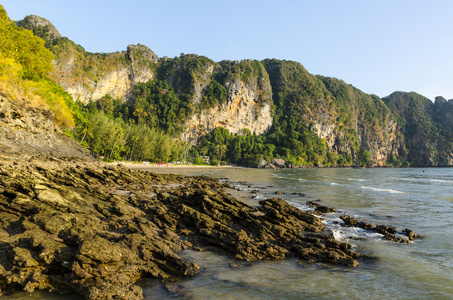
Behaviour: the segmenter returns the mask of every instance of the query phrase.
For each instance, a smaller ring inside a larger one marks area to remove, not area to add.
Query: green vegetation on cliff
[[[52,63],[53,55],[49,50],[44,47],[44,41],[34,35],[32,31],[18,27],[15,23],[10,20],[1,4],[0,7],[0,88],[12,98],[19,102],[25,100],[32,106],[38,106],[50,109],[55,116],[57,123],[63,127],[69,127],[75,125],[70,107],[73,105],[72,97],[62,88],[50,79],[49,75],[53,68]]]
[[[172,135],[179,133],[182,129],[182,125],[185,120],[192,112],[192,107],[189,101],[182,101],[170,87],[166,81],[156,79],[145,83],[139,83],[135,85],[134,92],[135,97],[132,102],[132,111],[138,122],[143,122],[152,127],[158,127]]]
[[[416,93],[395,92],[383,99],[387,105],[395,114],[402,129],[405,141],[405,149],[399,154],[413,165],[420,166],[424,165],[433,166],[441,165],[442,166],[451,165],[452,161],[453,137],[451,129],[453,129],[451,121],[453,116],[452,105],[445,100],[434,103],[425,97]]]
[[[289,166],[348,166],[353,164],[370,166],[453,165],[453,102],[436,98],[436,104],[418,94],[397,92],[383,99],[375,95],[369,95],[338,79],[311,74],[298,62],[273,59],[213,62],[210,58],[193,54],[182,54],[178,57],[160,59],[148,48],[142,45],[128,46],[127,52],[105,53],[90,53],[66,37],[61,37],[51,22],[36,16],[30,16],[19,22],[20,26],[33,30],[36,36],[12,23],[2,8],[2,45],[0,79],[3,89],[16,92],[15,98],[37,98],[36,103],[46,103],[62,126],[71,126],[73,113],[77,122],[76,128],[83,128],[96,120],[88,118],[107,118],[123,131],[123,143],[110,141],[101,147],[87,135],[74,130],[75,138],[90,145],[92,151],[112,157],[114,153],[129,158],[137,142],[125,137],[129,131],[152,132],[175,138],[188,130],[198,130],[194,136],[199,137],[202,132],[208,133],[191,149],[192,159],[199,161],[209,155],[211,161],[255,165],[264,159],[283,158]],[[190,128],[184,128],[192,118],[200,118],[206,109],[219,110],[234,101],[240,108],[244,104],[243,97],[252,97],[255,110],[248,118],[258,121],[261,108],[269,104],[272,108],[272,127],[262,135],[253,134],[245,127],[240,129],[243,134],[232,134],[226,129],[213,127],[238,122],[244,124],[242,120],[210,121],[209,128],[192,124]],[[49,75],[65,88],[74,84],[84,89],[84,103],[88,102],[87,96],[98,82],[102,82],[108,74],[118,74],[125,70],[130,89],[122,96],[112,97],[96,92],[97,103],[74,105],[69,94],[49,79]],[[186,157],[187,144],[181,143],[177,154],[173,151],[170,157]],[[135,158],[154,157],[166,160],[169,155],[136,154]],[[57,67],[51,74],[53,53]],[[66,63],[70,63],[71,71],[67,71]],[[134,136],[143,136],[137,132]]]

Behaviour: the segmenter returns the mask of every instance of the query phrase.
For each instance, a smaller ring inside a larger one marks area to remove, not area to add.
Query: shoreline
[[[388,166],[376,166],[360,167],[360,168],[352,166],[302,166],[298,167],[272,168],[268,168],[248,167],[236,165],[213,166],[209,165],[178,164],[167,163],[162,165],[156,163],[152,163],[146,164],[142,162],[132,162],[117,161],[113,162],[106,162],[106,164],[110,164],[114,165],[119,164],[132,169],[150,169],[154,170],[165,169],[227,169],[257,169],[282,170],[289,169],[287,170],[310,169],[355,169],[359,170],[364,169],[416,169],[445,168],[453,168],[453,166],[408,166],[404,167]]]
[[[20,286],[30,294],[35,290],[54,290],[61,293],[76,292],[88,299],[105,299],[118,298],[143,299],[143,293],[136,281],[142,277],[151,277],[167,281],[179,277],[195,276],[204,267],[180,257],[178,253],[183,250],[201,251],[212,246],[218,247],[233,255],[238,261],[277,260],[295,258],[313,263],[324,263],[353,267],[369,258],[355,251],[347,243],[337,241],[317,216],[328,209],[315,203],[315,211],[303,211],[278,198],[259,200],[257,206],[252,206],[227,192],[231,185],[209,176],[187,176],[150,172],[159,168],[141,164],[112,164],[82,160],[68,161],[54,159],[50,161],[23,162],[0,164],[0,256],[0,294]],[[361,224],[350,217],[348,227],[374,227],[385,232],[394,227]],[[185,166],[175,165],[168,170],[188,169],[227,168],[233,167]]]

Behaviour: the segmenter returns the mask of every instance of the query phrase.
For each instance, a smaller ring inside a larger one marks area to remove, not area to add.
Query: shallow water
[[[355,250],[379,259],[361,263],[357,268],[342,267],[325,264],[311,264],[297,260],[255,262],[240,268],[230,268],[229,263],[237,263],[231,255],[224,253],[186,251],[182,255],[204,267],[200,275],[176,283],[185,291],[184,295],[177,296],[169,294],[158,280],[145,280],[141,283],[146,299],[341,299],[451,299],[453,295],[453,188],[453,169],[447,168],[415,169],[332,169],[266,170],[231,168],[182,169],[169,168],[152,171],[190,175],[207,175],[220,178],[227,178],[237,189],[242,191],[242,197],[251,205],[256,205],[258,200],[274,197],[276,191],[286,192],[279,197],[302,209],[309,209],[304,203],[309,200],[321,199],[323,205],[335,207],[339,213],[328,214],[323,220],[336,238],[351,244]],[[345,229],[336,224],[341,214],[348,214],[362,221],[377,224],[393,224],[401,231],[406,227],[426,237],[407,246],[383,240],[380,235],[362,230]],[[32,299],[68,299],[41,293],[32,295]],[[25,299],[24,295],[17,294],[5,299]],[[252,190],[259,190],[255,195]],[[359,237],[366,240],[355,240]]]

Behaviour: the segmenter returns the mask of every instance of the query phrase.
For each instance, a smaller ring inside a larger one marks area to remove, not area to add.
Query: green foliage
[[[102,105],[92,102],[87,105],[82,107],[79,113],[78,123],[73,132],[74,138],[82,145],[88,148],[92,154],[97,156],[102,155],[105,159],[128,160],[168,161],[173,158],[179,158],[184,149],[176,140],[159,129],[150,127],[143,122],[136,125],[134,119],[124,119],[120,117],[114,117],[114,115],[121,115],[113,109],[112,114],[106,114]],[[108,95],[102,98],[111,103],[117,102]]]
[[[208,86],[201,100],[200,107],[201,109],[205,109],[210,108],[218,104],[222,104],[226,102],[227,100],[227,91],[220,83],[215,80],[213,80]]]
[[[448,156],[448,150],[451,145],[446,142],[449,130],[444,131],[440,128],[446,128],[439,123],[443,118],[439,119],[434,116],[435,107],[433,103],[428,99],[414,92],[408,93],[396,92],[383,99],[386,104],[396,115],[403,132],[406,146],[409,152],[402,153],[409,162],[414,165],[434,165]]]
[[[206,57],[193,54],[184,54],[182,53],[180,57],[176,57],[172,59],[165,58],[160,60],[160,64],[158,70],[158,78],[162,81],[170,82],[170,84],[175,90],[181,100],[189,103],[192,99],[195,84],[203,79],[204,75],[208,72],[208,68],[214,65],[214,62],[210,59]]]
[[[362,167],[368,165],[368,164],[370,161],[370,156],[371,156],[370,152],[366,150],[362,147],[361,146],[357,154],[356,161],[357,165]]]
[[[410,166],[410,163],[403,158],[402,156],[396,155],[390,155],[387,160],[386,164],[390,166],[401,167],[406,167]]]
[[[138,83],[134,88],[135,99],[132,104],[132,113],[138,122],[143,122],[151,127],[158,127],[171,135],[181,132],[183,123],[193,110],[187,101],[182,101],[170,87],[166,81],[156,79],[145,83]]]
[[[44,41],[38,37],[34,36],[32,31],[20,28],[8,19],[6,14],[0,18],[0,45],[1,53],[4,58],[12,58],[22,66],[22,74],[24,79],[33,79],[37,80],[48,75],[53,68],[52,63],[53,56],[51,52],[44,47]]]
[[[168,136],[164,134],[159,130],[153,129],[144,124],[140,124],[136,125],[131,125],[132,127],[127,142],[131,146],[130,157],[136,160],[169,161],[173,144],[173,140]]]
[[[89,150],[93,153],[97,155],[102,154],[108,156],[115,150],[116,145],[124,139],[123,135],[124,133],[120,123],[110,119],[102,112],[96,112],[88,117],[86,141],[89,145]]]
[[[59,86],[49,79],[49,73],[53,70],[52,60],[54,57],[52,53],[44,47],[44,41],[33,35],[32,31],[20,28],[9,19],[4,8],[0,5],[0,75],[0,87],[9,94],[12,99],[25,99],[32,105],[38,105],[45,108],[49,108],[55,116],[57,124],[62,127],[70,127],[74,125],[73,115],[70,107],[72,104],[71,96],[67,93]]]

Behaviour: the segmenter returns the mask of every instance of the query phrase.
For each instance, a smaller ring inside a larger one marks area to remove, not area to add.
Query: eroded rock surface
[[[0,289],[5,290],[19,287],[31,293],[36,289],[53,290],[60,292],[78,292],[88,299],[142,299],[142,290],[135,283],[140,277],[170,278],[174,276],[192,276],[198,273],[200,266],[177,255],[183,249],[197,249],[212,245],[220,247],[234,254],[238,260],[249,261],[260,259],[280,259],[295,257],[311,261],[356,266],[361,255],[351,250],[348,244],[339,242],[325,232],[324,226],[315,215],[297,209],[283,200],[275,198],[261,201],[258,208],[249,206],[227,195],[224,189],[229,185],[207,177],[183,177],[130,170],[120,165],[107,165],[55,159],[46,162],[34,161],[0,164]]]
[[[88,161],[92,158],[87,150],[71,139],[62,133],[60,129],[55,124],[54,117],[50,111],[38,106],[34,106],[25,100],[21,99],[13,100],[2,91],[0,91],[0,160],[8,160],[11,162],[32,157],[77,157],[82,158]]]

